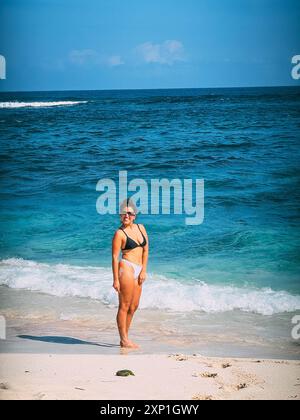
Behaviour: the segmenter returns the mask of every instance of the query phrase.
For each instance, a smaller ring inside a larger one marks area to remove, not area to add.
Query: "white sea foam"
[[[87,101],[61,101],[35,102],[25,102],[12,101],[8,102],[0,102],[0,108],[13,108],[34,107],[45,107],[64,106],[75,105],[89,102]]]
[[[293,295],[285,291],[274,291],[268,288],[260,289],[242,288],[230,286],[210,285],[205,283],[185,284],[176,280],[149,273],[146,281],[139,308],[156,308],[182,312],[200,311],[208,313],[214,313],[238,310],[266,315],[287,312],[292,312],[300,309],[300,296]],[[0,284],[11,288],[38,291],[57,296],[69,296],[86,297],[98,300],[114,308],[118,303],[117,295],[112,286],[112,275],[110,269],[101,267],[85,267],[60,264],[53,265],[15,258],[0,261]]]

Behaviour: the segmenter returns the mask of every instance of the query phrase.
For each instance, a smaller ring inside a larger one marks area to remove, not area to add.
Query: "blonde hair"
[[[131,198],[124,199],[120,206],[120,215],[123,212],[126,207],[131,207],[133,210],[136,216],[138,211],[136,206],[134,202]]]

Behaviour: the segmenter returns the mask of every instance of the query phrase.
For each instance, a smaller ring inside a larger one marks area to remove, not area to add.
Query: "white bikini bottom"
[[[139,265],[127,260],[127,259],[122,258],[121,261],[123,261],[129,265],[133,267],[134,271],[134,278],[137,279],[143,267],[142,265]]]

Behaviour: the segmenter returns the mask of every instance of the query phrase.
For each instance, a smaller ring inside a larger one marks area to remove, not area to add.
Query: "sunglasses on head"
[[[135,213],[129,211],[127,212],[121,213],[121,216],[125,216],[126,215],[131,216],[135,216]]]

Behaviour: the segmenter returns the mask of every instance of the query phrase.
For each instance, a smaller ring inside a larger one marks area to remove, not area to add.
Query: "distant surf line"
[[[14,108],[33,107],[37,107],[35,108],[44,107],[65,106],[67,106],[81,104],[87,103],[89,101],[58,101],[38,102],[39,101],[31,102],[7,101],[9,102],[0,102],[0,108]]]

